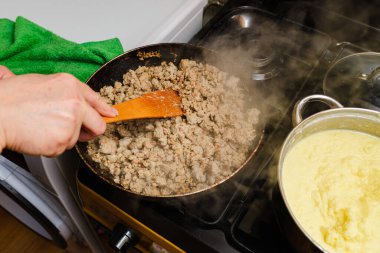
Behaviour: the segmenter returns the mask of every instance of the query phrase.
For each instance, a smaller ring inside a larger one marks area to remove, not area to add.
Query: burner
[[[244,46],[249,54],[249,63],[252,68],[252,72],[251,76],[252,80],[263,81],[274,77],[278,75],[280,71],[280,64],[282,64],[282,58],[277,52],[271,42],[264,36],[260,36],[259,38],[254,38],[249,40],[245,42]]]
[[[281,56],[278,52],[274,43],[275,39],[275,35],[270,34],[266,31],[262,31],[254,29],[255,27],[249,29],[244,29],[239,32],[240,39],[239,44],[244,52],[248,54],[244,56],[244,60],[246,60],[252,70],[252,72],[249,78],[255,81],[262,81],[267,80],[274,77],[278,75],[280,71],[280,66],[283,60]]]
[[[246,46],[251,49],[252,49],[251,57],[251,61],[253,62],[252,66],[256,68],[262,68],[267,66],[272,63],[276,56],[276,53],[274,49],[269,45],[260,41],[261,40],[255,39],[251,39],[253,40],[248,41]]]

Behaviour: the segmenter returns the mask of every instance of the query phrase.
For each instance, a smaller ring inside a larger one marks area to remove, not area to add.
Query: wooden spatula
[[[117,109],[119,113],[119,115],[113,118],[103,117],[106,123],[109,123],[134,119],[151,118],[159,118],[172,117],[179,116],[185,114],[181,108],[181,99],[178,95],[174,90],[161,90],[142,95],[141,97],[135,98],[119,104],[113,105],[113,107]]]

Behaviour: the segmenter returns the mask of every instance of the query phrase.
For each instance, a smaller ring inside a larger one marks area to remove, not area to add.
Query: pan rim
[[[194,191],[190,191],[185,193],[178,194],[164,195],[150,195],[142,193],[138,193],[125,188],[118,184],[113,181],[110,172],[101,173],[93,168],[93,166],[88,162],[89,157],[86,157],[85,152],[81,151],[80,146],[88,146],[82,142],[78,142],[75,146],[76,151],[79,155],[81,159],[85,164],[94,174],[100,178],[105,182],[121,190],[140,197],[156,199],[171,199],[180,197],[184,197],[196,195],[196,194],[210,190],[222,184],[230,179],[240,172],[252,159],[263,144],[263,140],[265,136],[265,123],[260,121],[256,130],[257,134],[251,146],[252,149],[249,151],[249,155],[241,165],[232,172],[229,176],[224,178],[216,183],[212,184],[207,187]],[[100,71],[107,66],[113,62],[129,54],[154,47],[163,47],[176,46],[191,47],[205,51],[211,52],[212,54],[219,55],[216,51],[200,46],[195,45],[187,43],[159,43],[153,44],[146,45],[129,50],[113,58],[109,61],[104,64],[97,70],[87,79],[86,84]]]

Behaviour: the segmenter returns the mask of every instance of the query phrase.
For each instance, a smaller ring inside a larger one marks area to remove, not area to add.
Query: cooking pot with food
[[[90,77],[87,84],[101,95],[110,104],[119,103],[156,90],[169,89],[175,90],[181,98],[185,115],[181,117],[130,121],[108,125],[105,135],[88,143],[77,143],[76,148],[86,167],[113,186],[136,197],[145,197],[151,199],[171,198],[197,195],[202,192],[208,194],[210,190],[238,174],[254,157],[263,138],[263,122],[259,120],[259,109],[255,106],[261,104],[248,96],[244,86],[238,84],[233,64],[211,50],[188,44],[165,43],[141,47],[127,52],[108,62]]]
[[[379,252],[378,243],[378,219],[380,212],[380,118],[380,112],[358,108],[345,108],[338,102],[328,96],[320,95],[313,95],[300,100],[296,105],[293,112],[293,122],[294,128],[288,136],[283,145],[280,153],[278,165],[278,186],[273,192],[273,204],[280,227],[293,247],[298,252]],[[302,114],[306,105],[313,101],[320,101],[333,108],[314,114],[303,121]]]

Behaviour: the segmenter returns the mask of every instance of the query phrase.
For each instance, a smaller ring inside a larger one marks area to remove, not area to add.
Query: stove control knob
[[[110,238],[109,241],[110,246],[115,250],[120,253],[122,253],[126,252],[128,248],[133,247],[139,240],[138,236],[136,234],[133,230],[133,229],[125,227],[125,226],[119,223],[114,227]]]

